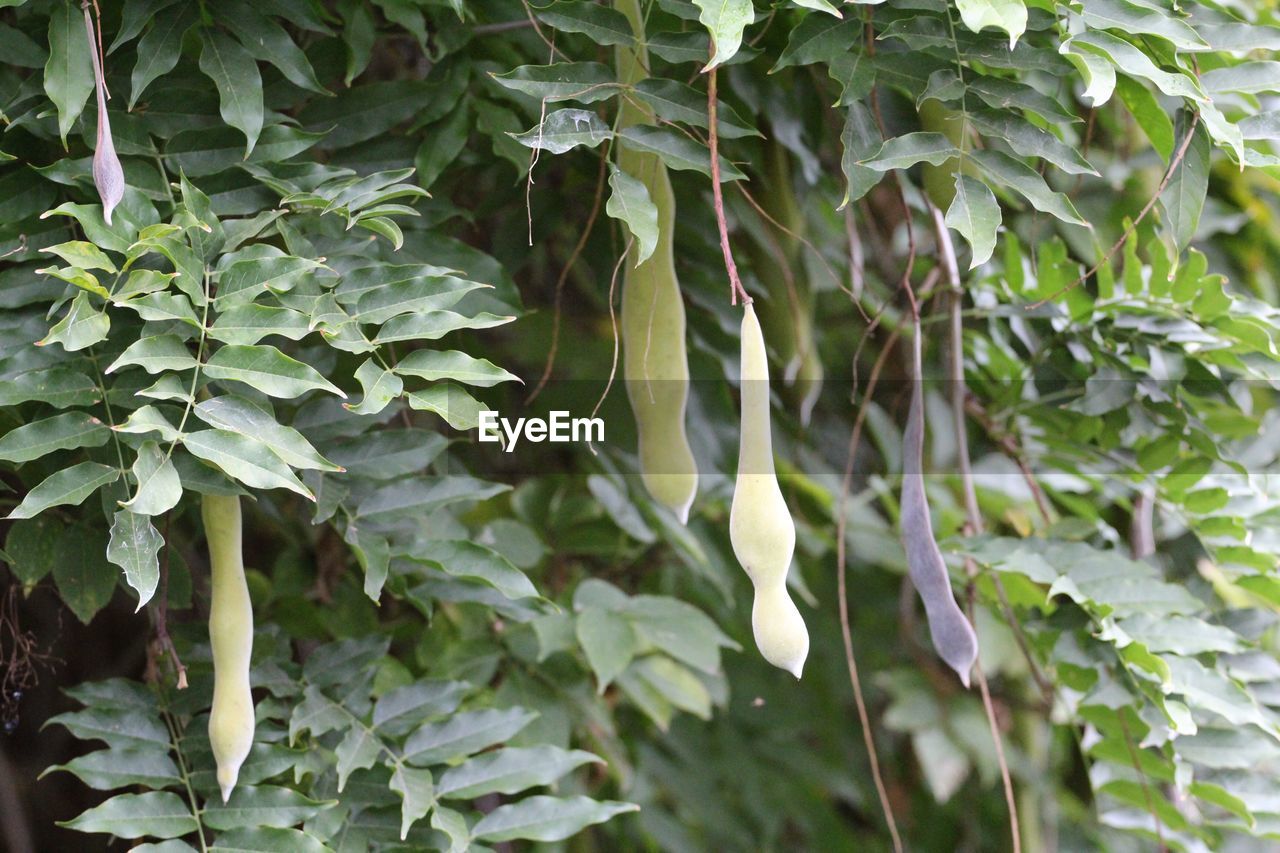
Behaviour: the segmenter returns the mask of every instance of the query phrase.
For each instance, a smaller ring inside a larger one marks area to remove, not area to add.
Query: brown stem
[[[751,304],[753,300],[742,285],[730,245],[721,184],[721,172],[719,163],[717,117],[717,70],[713,67],[708,73],[709,146],[714,205],[714,210],[720,237],[720,244],[731,287],[731,305],[737,305],[739,296],[745,304]]]
[[[836,543],[837,551],[837,576],[839,613],[844,651],[864,741],[879,801],[896,853],[901,853],[903,846],[880,767],[869,716],[864,698],[852,643],[847,594],[846,520],[844,507],[850,492],[855,458],[868,406],[864,404],[858,410],[851,433],[846,456],[846,465],[836,511],[837,523]],[[871,370],[864,400],[869,401],[889,354],[893,349],[899,334],[895,328],[891,333]]]
[[[1027,310],[1035,310],[1078,286],[1092,276],[1118,252],[1122,249],[1125,242],[1150,212],[1170,182],[1176,170],[1183,160],[1192,140],[1200,118],[1199,112],[1192,112],[1192,117],[1184,138],[1176,152],[1161,182],[1136,218],[1132,221],[1119,238],[1095,265],[1078,278],[1047,297],[1027,306]]]

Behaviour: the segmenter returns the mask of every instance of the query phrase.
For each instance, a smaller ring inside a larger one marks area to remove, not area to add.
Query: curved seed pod
[[[756,644],[766,660],[800,678],[810,642],[805,625],[785,586],[795,544],[795,527],[777,481],[772,452],[768,364],[763,335],[751,303],[745,305],[741,334],[741,427],[739,461],[730,519],[730,535],[734,553],[753,583],[755,594],[752,623]]]
[[[768,296],[770,310],[762,314],[761,321],[782,366],[783,381],[793,403],[799,406],[802,425],[807,425],[822,388],[824,370],[814,339],[814,317],[813,294],[802,264],[802,236],[806,228],[804,216],[795,198],[787,152],[780,143],[772,142],[766,147],[766,176],[756,198],[760,206],[786,232],[756,216],[746,216],[743,221],[757,225],[751,230],[753,239],[745,244],[753,267]]]
[[[112,213],[124,196],[125,183],[122,166],[116,152],[111,131],[106,103],[107,99],[105,81],[98,48],[99,44],[90,15],[89,6],[85,3],[84,10],[85,22],[92,58],[97,101],[97,133],[95,151],[92,162],[92,173],[95,185],[103,205],[103,216],[107,225],[112,225]]]
[[[216,775],[224,803],[237,782],[239,770],[250,750],[254,739],[255,719],[249,676],[253,636],[253,615],[243,567],[241,536],[241,509],[238,497],[206,495],[202,501],[202,514],[208,545],[211,568],[211,605],[209,621],[215,679],[212,706],[209,722],[209,737],[217,769]]]
[[[927,195],[934,205],[944,212],[951,206],[955,193],[955,183],[957,171],[969,172],[976,168],[968,157],[963,163],[957,158],[951,158],[936,166],[927,162],[922,167],[922,181]],[[937,100],[930,98],[921,103],[917,112],[923,131],[942,133],[955,145],[962,146],[965,128],[960,114]]]
[[[978,654],[977,639],[972,627],[955,600],[945,563],[934,536],[923,478],[923,445],[924,423],[920,331],[917,325],[913,342],[912,369],[913,385],[908,419],[903,441],[903,479],[901,501],[900,531],[911,579],[924,604],[933,644],[938,654],[959,676],[965,687],[969,686],[970,673]]]
[[[671,509],[685,523],[697,489],[697,468],[684,426],[690,382],[685,341],[685,312],[674,264],[675,199],[665,164],[655,155],[634,150],[619,140],[617,166],[644,184],[658,212],[658,239],[654,253],[638,265],[639,247],[633,243],[629,252],[622,288],[621,325],[624,380],[637,425],[639,462],[643,481],[652,498]],[[632,84],[647,77],[647,51],[642,47],[617,47],[616,54],[619,81]],[[653,123],[653,114],[625,98],[620,108],[619,127]],[[639,44],[644,45],[643,19],[637,0],[618,0],[616,7],[629,18]]]

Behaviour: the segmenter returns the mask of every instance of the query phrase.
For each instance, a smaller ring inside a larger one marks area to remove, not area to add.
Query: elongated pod
[[[763,182],[756,195],[758,204],[772,222],[760,216],[757,227],[751,228],[752,238],[746,245],[752,266],[768,295],[768,310],[761,313],[762,326],[781,364],[785,393],[799,409],[801,424],[807,425],[822,388],[824,370],[814,339],[814,312],[812,288],[802,262],[802,238],[806,228],[804,215],[796,201],[787,151],[780,143],[773,141],[766,145],[766,169]]]
[[[227,800],[238,779],[238,773],[252,746],[255,728],[255,718],[250,686],[250,662],[253,638],[253,614],[244,572],[242,554],[241,509],[238,497],[206,495],[202,501],[202,516],[205,528],[211,567],[211,605],[209,621],[214,670],[214,692],[209,724],[209,737],[216,765],[216,774],[223,801]]]
[[[741,333],[741,420],[739,462],[730,518],[730,535],[734,553],[755,587],[752,621],[755,641],[764,659],[800,678],[810,642],[804,622],[786,590],[786,581],[795,546],[795,528],[777,480],[772,451],[768,363],[763,335],[752,304],[745,304]]]
[[[113,212],[123,197],[125,183],[122,166],[115,150],[106,103],[107,99],[104,76],[99,49],[101,42],[96,36],[88,4],[84,4],[85,24],[92,58],[97,104],[97,131],[95,151],[92,161],[92,175],[103,206],[103,216],[107,226],[112,224]]]
[[[921,342],[918,324],[913,338],[911,403],[903,443],[903,475],[900,528],[911,580],[924,604],[933,644],[938,654],[958,675],[965,686],[969,686],[970,672],[976,660],[978,651],[977,639],[972,627],[955,600],[945,563],[934,536],[923,479],[923,441],[924,425]]]
[[[643,482],[654,499],[672,510],[685,523],[697,489],[697,467],[684,429],[689,389],[685,312],[674,264],[675,199],[665,164],[656,155],[635,150],[619,138],[617,166],[644,184],[658,212],[658,237],[655,251],[639,263],[639,245],[633,242],[626,263],[622,290],[621,329],[624,379],[637,426],[639,462]],[[645,78],[648,61],[641,11],[637,0],[618,0],[615,7],[627,16],[636,34],[637,47],[620,46],[615,50],[619,81],[632,85]],[[654,122],[654,115],[633,98],[625,98],[620,107],[619,128]]]

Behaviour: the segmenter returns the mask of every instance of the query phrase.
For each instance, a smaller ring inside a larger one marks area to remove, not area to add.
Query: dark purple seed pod
[[[85,22],[92,58],[98,109],[96,146],[92,164],[92,172],[95,186],[102,202],[104,220],[108,225],[112,224],[112,212],[123,198],[125,183],[122,167],[114,146],[107,109],[107,95],[101,60],[97,47],[98,41],[87,4],[84,8]]]
[[[977,639],[972,627],[955,600],[945,563],[933,533],[929,507],[924,485],[923,466],[924,413],[920,330],[917,324],[913,342],[912,383],[911,401],[903,443],[903,481],[901,499],[900,533],[906,556],[910,577],[924,604],[933,644],[938,654],[959,676],[965,687],[969,687],[970,673],[978,654]]]

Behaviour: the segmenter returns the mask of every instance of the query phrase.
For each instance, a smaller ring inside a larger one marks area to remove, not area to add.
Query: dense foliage
[[[1280,546],[1275,399],[1280,357],[1280,158],[1280,28],[1268,3],[1143,0],[889,0],[885,2],[653,0],[639,3],[382,0],[127,0],[82,6],[63,0],[0,0],[0,450],[6,592],[0,598],[0,753],[0,806],[23,801],[61,829],[4,813],[4,843],[14,849],[88,849],[115,836],[147,850],[471,850],[527,839],[585,849],[792,850],[952,849],[1261,849],[1280,835]],[[717,212],[774,354],[773,451],[799,539],[789,581],[813,641],[801,682],[760,660],[751,633],[751,589],[730,548],[728,516],[738,451],[738,323],[719,242]],[[673,240],[692,379],[686,423],[700,478],[688,525],[650,497],[638,478],[633,413],[618,381],[617,293],[629,250],[645,256]],[[242,495],[254,634],[255,743],[228,803],[220,802],[206,728],[211,696],[208,559],[199,500]],[[979,683],[967,691],[931,648],[897,532],[913,341],[925,355],[928,497],[959,598],[980,638]],[[512,454],[476,439],[479,414],[598,410],[608,432],[595,446],[522,443]],[[673,175],[674,234],[619,151],[657,157]],[[119,206],[104,210],[93,156],[113,139],[126,184]],[[97,22],[111,136],[96,109],[94,37]],[[864,732],[849,675],[857,671],[868,711]]]

